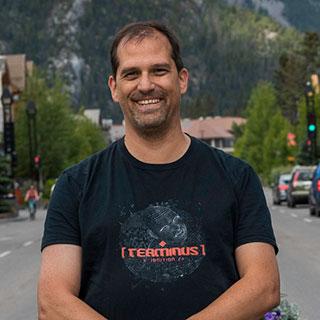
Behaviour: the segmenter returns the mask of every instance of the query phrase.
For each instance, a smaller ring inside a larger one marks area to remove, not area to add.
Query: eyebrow
[[[156,69],[160,68],[171,69],[171,68],[170,64],[166,63],[162,63],[158,64],[155,64],[151,66],[151,69]],[[129,67],[127,68],[126,68],[122,70],[121,71],[120,75],[122,76],[128,73],[133,72],[135,72],[140,69],[136,67]]]
[[[171,68],[170,64],[166,63],[162,63],[164,64],[156,64],[152,65],[152,69],[156,69],[161,68],[171,69]]]

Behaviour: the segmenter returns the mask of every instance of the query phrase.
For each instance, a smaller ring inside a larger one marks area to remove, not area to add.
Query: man
[[[181,96],[187,91],[188,72],[183,66],[177,40],[167,28],[160,24],[151,22],[141,22],[126,26],[116,35],[111,51],[113,72],[108,81],[113,100],[121,105],[124,116],[126,133],[124,138],[114,143],[106,149],[64,172],[57,183],[48,211],[42,245],[42,258],[39,285],[39,318],[54,320],[142,319],[242,320],[258,319],[279,303],[279,278],[275,254],[277,249],[271,225],[270,216],[258,178],[248,165],[183,133],[181,128],[179,110]]]

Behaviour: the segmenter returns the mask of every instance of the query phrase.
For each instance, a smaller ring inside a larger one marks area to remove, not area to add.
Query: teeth
[[[146,100],[142,100],[138,101],[138,104],[143,105],[151,104],[155,104],[161,101],[159,100],[161,99],[150,99]]]

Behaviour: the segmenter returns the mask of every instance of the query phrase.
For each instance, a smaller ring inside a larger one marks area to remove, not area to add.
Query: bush
[[[44,187],[43,194],[43,199],[50,199],[51,191],[52,186],[55,184],[57,179],[50,179],[46,180]]]

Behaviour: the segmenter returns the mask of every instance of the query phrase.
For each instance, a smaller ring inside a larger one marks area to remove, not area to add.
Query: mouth
[[[134,102],[137,104],[139,112],[152,112],[158,110],[160,107],[161,98],[150,98],[149,99],[145,99],[137,100]]]
[[[152,99],[147,99],[135,101],[140,105],[151,105],[156,104],[160,102],[160,99],[159,98],[156,98]]]

